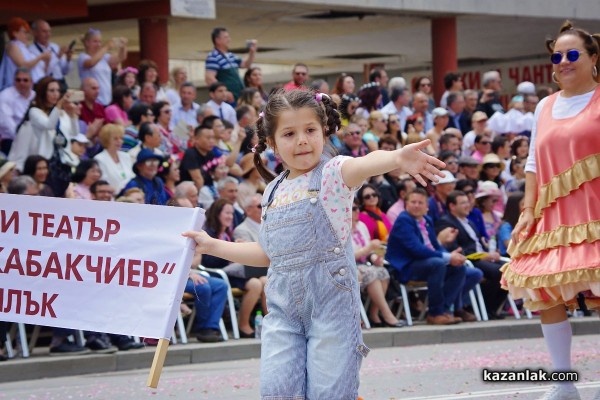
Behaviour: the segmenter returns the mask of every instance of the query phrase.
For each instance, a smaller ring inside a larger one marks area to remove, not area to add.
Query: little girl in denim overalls
[[[210,254],[248,265],[269,267],[266,290],[268,315],[263,320],[261,359],[261,398],[265,400],[287,400],[318,399],[355,400],[358,396],[359,372],[362,359],[370,350],[363,344],[360,326],[360,295],[351,237],[351,209],[355,191],[369,177],[402,168],[425,185],[424,177],[435,180],[443,163],[421,152],[430,142],[425,141],[394,151],[377,151],[360,158],[323,155],[329,135],[334,134],[340,125],[340,118],[333,102],[328,96],[308,91],[295,91],[274,93],[257,122],[258,145],[254,149],[256,166],[269,184],[264,192],[262,204],[262,220],[259,243],[230,243],[210,238],[205,232],[187,232],[183,235],[195,239],[197,252]],[[283,162],[286,170],[276,177],[264,167],[260,155],[269,145]]]

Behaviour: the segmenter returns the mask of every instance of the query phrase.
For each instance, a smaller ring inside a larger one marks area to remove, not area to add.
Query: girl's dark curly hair
[[[254,163],[257,169],[265,181],[270,182],[275,178],[275,174],[265,167],[260,154],[266,150],[268,145],[268,141],[274,141],[274,135],[277,127],[278,119],[282,112],[288,110],[297,110],[301,108],[307,107],[311,109],[315,112],[317,118],[321,123],[325,136],[328,137],[336,133],[341,125],[340,115],[334,102],[328,95],[317,93],[313,91],[297,90],[288,91],[278,90],[270,96],[266,106],[262,114],[258,119],[256,125],[256,133],[258,137],[258,143],[255,149],[254,159]]]

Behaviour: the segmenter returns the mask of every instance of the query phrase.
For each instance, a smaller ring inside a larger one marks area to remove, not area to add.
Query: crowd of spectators
[[[73,46],[61,47],[51,41],[51,26],[42,19],[31,24],[13,17],[6,28],[10,37],[0,67],[0,193],[5,193],[206,208],[206,232],[223,240],[256,241],[260,222],[260,196],[266,185],[254,165],[252,149],[258,141],[252,128],[268,98],[260,68],[252,65],[258,48],[255,40],[248,43],[248,57],[243,60],[229,51],[230,36],[226,28],[215,28],[211,36],[215,48],[206,59],[206,80],[209,98],[200,99],[183,66],[172,69],[169,85],[162,85],[155,61],[143,60],[136,66],[122,66],[127,54],[126,38],[104,40],[99,30],[89,29],[82,37],[84,52],[73,58]],[[427,280],[429,285],[429,324],[446,324],[474,320],[465,293],[481,281],[490,317],[503,318],[499,311],[506,294],[499,286],[500,256],[506,256],[507,243],[522,203],[531,116],[540,97],[550,91],[525,81],[507,106],[500,104],[501,77],[495,70],[483,74],[484,91],[465,88],[458,72],[448,73],[442,83],[423,75],[408,85],[403,76],[389,78],[384,68],[372,69],[368,81],[359,86],[354,76],[343,72],[331,85],[323,79],[311,81],[307,64],[294,64],[290,81],[275,86],[281,90],[313,90],[330,94],[339,107],[343,125],[330,141],[340,154],[356,158],[378,149],[390,150],[428,138],[432,141],[427,151],[446,162],[445,178],[425,190],[399,171],[372,178],[358,191],[353,214],[354,241],[363,291],[372,299],[369,315],[375,326],[402,326],[385,301],[391,280]],[[238,321],[241,337],[254,337],[252,312],[258,308],[267,313],[263,291],[267,273],[207,256],[196,262],[226,271],[233,286],[243,291]],[[195,305],[206,309],[196,314],[194,329],[200,341],[221,341],[217,322],[226,300],[217,278],[206,279],[192,274],[185,290],[202,297]],[[123,349],[133,347],[127,339],[90,333],[89,342],[106,342],[91,346],[104,351],[113,343]],[[67,91],[65,76],[76,62],[81,82],[80,93]],[[60,349],[66,332],[56,332],[50,352],[84,352],[74,343]],[[276,172],[283,168],[275,153],[267,152],[262,162]],[[446,90],[438,105],[433,97],[432,85],[443,85]],[[465,268],[466,257],[475,254],[474,268]],[[448,273],[439,274],[441,264]],[[243,76],[238,68],[248,69]]]

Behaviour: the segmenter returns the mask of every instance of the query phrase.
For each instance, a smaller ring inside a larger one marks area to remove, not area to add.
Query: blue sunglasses
[[[573,49],[566,51],[566,57],[569,62],[574,62],[578,60],[582,52],[578,50]],[[553,64],[560,64],[563,58],[563,53],[559,52],[553,52],[555,53],[551,54],[550,59]]]

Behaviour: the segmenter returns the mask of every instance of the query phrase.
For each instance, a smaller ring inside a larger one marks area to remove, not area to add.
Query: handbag
[[[53,141],[53,152],[51,157],[48,162],[50,174],[46,183],[51,187],[56,197],[64,197],[65,192],[70,184],[72,176],[72,167],[64,161],[67,156],[65,152],[66,145],[69,145],[68,141],[60,129],[59,123],[57,124],[56,131],[56,135]]]

